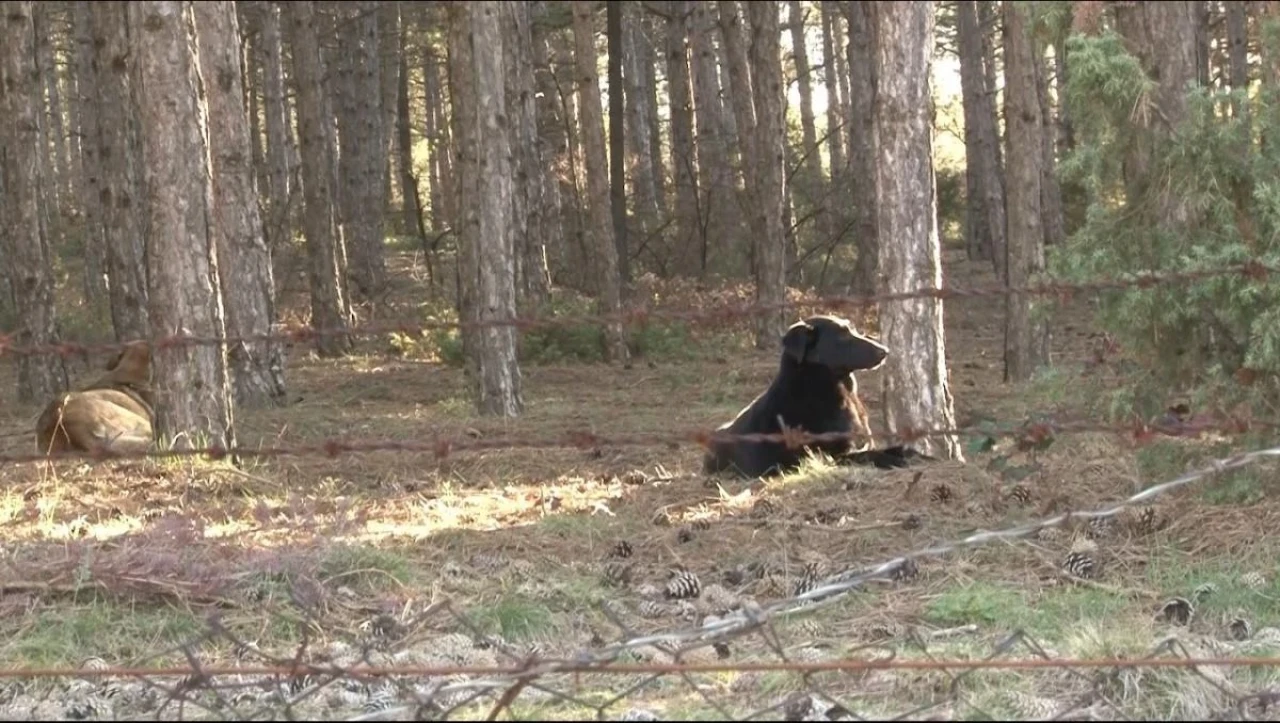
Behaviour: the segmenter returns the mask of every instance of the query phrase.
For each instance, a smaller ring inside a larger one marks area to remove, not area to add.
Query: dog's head
[[[872,370],[880,366],[888,356],[888,350],[883,345],[858,333],[847,320],[834,316],[820,315],[808,318],[791,326],[782,338],[784,356],[799,364],[815,364],[825,366],[842,375],[858,371]]]
[[[149,345],[146,341],[134,341],[128,343],[124,348],[111,362],[107,367],[106,379],[112,384],[129,385],[148,385],[151,381],[151,351]]]

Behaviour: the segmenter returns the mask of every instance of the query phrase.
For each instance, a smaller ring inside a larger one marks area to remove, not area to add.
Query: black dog
[[[779,372],[768,389],[719,430],[736,434],[781,432],[780,419],[790,428],[799,428],[811,434],[858,431],[870,434],[867,415],[858,397],[853,372],[877,369],[889,355],[886,347],[857,333],[846,320],[822,314],[792,325],[782,339],[783,350]],[[805,449],[789,449],[781,442],[734,441],[714,442],[704,461],[704,471],[709,474],[730,468],[749,478],[795,470],[805,454]],[[882,450],[856,451],[851,439],[810,444],[843,464],[872,464],[879,468],[906,467],[908,458],[924,456],[909,447],[898,446]]]

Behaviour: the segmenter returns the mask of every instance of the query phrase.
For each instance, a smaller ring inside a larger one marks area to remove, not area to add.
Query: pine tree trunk
[[[1230,86],[1233,91],[1247,90],[1249,79],[1248,61],[1247,0],[1226,0],[1225,7],[1227,30]],[[1242,118],[1245,128],[1249,128],[1247,103],[1237,102],[1232,105],[1236,117]]]
[[[398,167],[401,156],[397,151],[399,135],[396,131],[398,120],[398,95],[400,64],[400,47],[401,25],[399,0],[386,0],[376,3],[378,44],[375,59],[378,69],[382,115],[379,125],[383,140],[381,168],[383,176],[383,187],[380,195],[383,205],[379,218],[381,222],[391,208],[391,199],[400,193],[400,213],[392,219],[402,219],[407,205],[403,188],[398,188],[402,172]]]
[[[789,163],[787,167],[794,167],[801,197],[806,206],[817,208],[816,225],[819,236],[825,240],[830,240],[833,235],[833,225],[826,196],[824,192],[819,144],[813,107],[813,89],[811,65],[807,50],[805,36],[804,11],[799,0],[788,0],[793,59],[799,93],[799,110],[802,134],[802,146],[799,150],[798,168]],[[792,198],[797,195],[793,189]]]
[[[874,113],[877,101],[877,41],[875,24],[871,15],[872,6],[864,1],[844,5],[849,32],[847,48],[849,76],[848,108],[848,175],[853,216],[852,230],[858,248],[852,283],[855,294],[870,295],[878,292],[880,285],[878,270],[881,236],[877,212],[878,200],[876,183],[878,151]]]
[[[1024,287],[1043,269],[1045,232],[1043,199],[1041,194],[1043,150],[1047,135],[1040,102],[1038,65],[1041,59],[1030,33],[1030,25],[1025,13],[1012,2],[1004,4],[1005,116],[1007,125],[1008,201],[1008,237],[1007,282],[1012,287]],[[1029,380],[1036,369],[1048,363],[1048,329],[1044,322],[1035,320],[1033,309],[1035,301],[1030,295],[1013,293],[1006,297],[1005,360],[1004,381],[1023,382]]]
[[[84,0],[71,3],[76,87],[75,104],[80,153],[79,202],[84,211],[84,292],[87,303],[97,308],[108,302],[108,290],[105,273],[106,245],[103,229],[102,202],[102,175],[100,153],[98,146],[100,133],[96,96],[95,56],[90,4]]]
[[[712,254],[727,254],[729,240],[732,236],[731,218],[736,215],[731,212],[736,199],[725,147],[724,115],[712,38],[716,30],[711,0],[691,0],[690,46],[696,131],[699,204],[699,226],[702,230],[699,269],[705,276]]]
[[[759,155],[756,149],[756,111],[752,88],[751,71],[747,50],[747,40],[744,31],[746,19],[736,0],[718,0],[718,17],[727,65],[725,71],[732,93],[728,96],[737,131],[739,168],[743,181],[738,207],[740,215],[751,219],[751,225],[755,222],[753,209],[758,210],[755,200],[759,196],[758,179],[751,170]],[[733,250],[746,257],[753,276],[757,267],[756,253],[758,244],[755,236],[761,229],[748,226],[744,244]]]
[[[514,178],[512,215],[511,219],[516,248],[517,284],[517,307],[536,316],[550,300],[550,280],[546,254],[546,243],[549,238],[546,227],[548,209],[544,197],[547,186],[538,130],[533,57],[533,39],[529,4],[513,4],[504,18],[508,24],[505,45],[506,57],[507,104],[511,120],[511,147],[513,151]]]
[[[609,182],[611,221],[615,239],[621,288],[624,292],[631,280],[628,229],[625,146],[625,92],[623,88],[623,63],[622,48],[623,4],[606,4],[607,25],[608,85],[609,91],[608,126],[609,141],[608,158],[610,178]]]
[[[18,326],[12,340],[21,346],[58,344],[51,252],[45,235],[39,190],[44,168],[39,136],[42,109],[40,75],[36,62],[36,32],[31,1],[3,2],[3,23],[0,27],[0,53],[4,53],[0,76],[4,78],[4,92],[0,94],[0,187],[5,191],[0,197],[4,234],[0,234],[0,251],[3,255],[6,275],[12,287]],[[67,375],[63,357],[50,353],[18,356],[17,400],[23,403],[44,403],[67,389]]]
[[[443,98],[440,80],[440,63],[431,47],[426,52],[427,59],[424,65],[424,90],[426,110],[424,128],[428,146],[428,174],[429,196],[433,231],[452,227],[454,220],[450,214],[444,180],[447,163],[448,144],[443,129]]]
[[[839,30],[840,19],[836,3],[831,0],[821,0],[824,85],[828,96],[827,119],[827,141],[831,183],[836,193],[842,193],[845,166],[843,137],[845,137],[844,120],[841,113],[844,102],[839,80],[837,61],[840,57]],[[840,204],[833,204],[832,209],[838,216],[842,211]]]
[[[608,163],[605,149],[603,111],[598,77],[593,14],[595,4],[590,0],[573,0],[572,5],[581,129],[586,173],[590,226],[596,262],[592,270],[600,285],[599,312],[603,314],[621,313],[621,281],[617,249],[614,238],[610,208]],[[621,322],[606,325],[606,356],[611,361],[628,362],[629,354]]]
[[[755,156],[751,162],[758,189],[753,224],[756,235],[756,300],[758,304],[774,307],[758,318],[755,343],[759,349],[776,349],[789,317],[781,306],[786,300],[785,232],[783,216],[787,195],[785,179],[785,144],[784,94],[781,65],[779,12],[776,2],[746,4],[750,36],[750,67],[752,94],[755,107]]]
[[[626,65],[624,75],[624,90],[627,118],[626,140],[631,169],[631,186],[635,213],[640,231],[646,235],[656,230],[661,220],[651,144],[651,130],[648,125],[650,113],[648,105],[654,99],[654,92],[647,84],[647,74],[642,63],[643,46],[648,43],[639,14],[645,12],[638,2],[625,2],[629,16],[623,23],[623,53]]]
[[[534,160],[538,167],[538,181],[541,185],[540,193],[536,190],[530,190],[535,197],[540,197],[540,238],[538,244],[542,250],[541,258],[531,262],[536,266],[539,262],[546,271],[538,284],[546,283],[545,299],[549,299],[551,280],[548,256],[555,250],[563,254],[565,239],[564,212],[561,207],[562,195],[566,186],[565,134],[559,104],[556,99],[554,77],[547,63],[547,45],[545,37],[537,28],[536,22],[539,3],[534,3],[529,7],[528,28],[531,78],[523,82],[532,82],[534,90],[535,149],[537,154]]]
[[[511,221],[512,193],[509,138],[504,118],[507,114],[503,22],[500,14],[513,11],[511,5],[472,1],[450,6],[451,36],[450,70],[454,80],[454,116],[457,124],[458,164],[462,194],[461,245],[467,249],[461,278],[471,305],[465,317],[479,323],[509,321],[516,316],[515,279],[516,265]],[[477,408],[481,414],[517,417],[523,408],[515,326],[488,326],[473,331],[473,367],[477,373]]]
[[[213,225],[213,192],[203,88],[194,33],[193,2],[130,2],[129,28],[138,106],[144,182],[149,190],[142,208],[148,220],[148,276],[151,334],[156,339],[181,333],[214,338],[225,334],[218,253],[209,231]],[[181,345],[154,348],[152,372],[156,404],[153,425],[157,441],[179,449],[235,445],[233,406],[227,364],[226,342],[216,344]]]
[[[705,242],[699,222],[699,202],[696,176],[697,162],[694,141],[692,90],[689,67],[687,42],[690,0],[669,0],[667,4],[668,21],[665,53],[670,121],[671,155],[674,195],[673,250],[670,262],[676,274],[687,275]]]
[[[930,80],[934,41],[934,7],[932,3],[875,2],[870,10],[875,22],[877,95],[876,111],[879,205],[877,214],[883,242],[880,246],[880,272],[886,293],[900,293],[942,285],[941,254],[935,216],[936,193],[933,170]],[[948,376],[942,299],[918,298],[880,303],[881,339],[890,351],[883,371],[885,423],[890,432],[956,427]],[[922,453],[960,460],[963,456],[957,439],[953,434],[924,437],[916,443]]]
[[[960,51],[961,77],[965,125],[966,165],[966,249],[969,260],[991,260],[998,278],[1004,278],[1006,231],[1003,179],[1000,169],[1000,135],[998,130],[994,94],[988,92],[984,45],[984,26],[980,24],[978,2],[974,0],[961,0],[957,6],[958,39]]]
[[[281,403],[285,394],[283,343],[262,338],[270,334],[276,321],[273,270],[259,215],[253,168],[247,164],[251,139],[241,92],[238,54],[240,34],[233,2],[222,1],[193,3],[199,42],[199,55],[208,106],[211,169],[218,181],[214,188],[210,233],[217,250],[227,335],[243,339],[227,346],[237,405],[255,407]]]
[[[288,240],[290,229],[290,200],[292,195],[289,157],[292,142],[289,130],[290,120],[285,94],[280,8],[279,2],[262,2],[261,35],[256,45],[262,58],[263,84],[263,108],[265,112],[267,173],[265,234],[270,248],[277,249]]]
[[[1062,188],[1058,180],[1053,114],[1048,95],[1048,67],[1044,57],[1044,46],[1037,43],[1035,47],[1036,59],[1035,63],[1037,99],[1042,120],[1040,136],[1041,149],[1040,180],[1041,206],[1044,230],[1044,242],[1045,246],[1064,243],[1066,235]]]
[[[45,212],[51,215],[61,215],[71,209],[67,188],[70,184],[69,159],[61,87],[54,46],[54,30],[51,16],[55,3],[42,2],[33,4],[37,48],[36,49],[41,84],[43,88],[41,106],[42,122],[41,127],[46,139],[49,160],[44,177],[48,198],[52,203]]]
[[[91,2],[89,6],[96,50],[94,61],[97,117],[100,135],[98,143],[102,172],[100,197],[106,257],[111,315],[117,340],[145,339],[149,333],[144,227],[137,211],[143,197],[140,181],[140,152],[133,101],[133,84],[125,2]]]
[[[653,180],[660,218],[666,218],[669,209],[667,195],[667,181],[662,140],[662,126],[659,116],[659,108],[657,74],[658,62],[656,44],[653,38],[657,36],[655,19],[646,15],[640,19],[640,32],[637,37],[642,41],[638,45],[641,67],[644,74],[644,87],[646,96],[645,107],[648,117],[650,164],[653,170]]]
[[[1198,45],[1196,39],[1196,28],[1199,21],[1199,2],[1179,1],[1116,6],[1116,26],[1150,78],[1159,80],[1153,98],[1156,108],[1145,116],[1145,123],[1137,143],[1133,144],[1124,163],[1126,193],[1130,203],[1145,202],[1154,222],[1164,228],[1181,228],[1190,221],[1192,210],[1188,201],[1172,189],[1150,187],[1151,181],[1159,179],[1149,169],[1154,148],[1172,133],[1187,117],[1187,87],[1198,79]],[[1146,199],[1148,191],[1157,194],[1154,198]]]
[[[339,27],[339,43],[335,57],[339,69],[336,101],[339,143],[340,215],[349,264],[348,273],[355,296],[365,300],[377,299],[386,287],[386,272],[383,245],[382,224],[387,203],[385,198],[387,159],[384,129],[384,113],[379,72],[378,3],[364,0],[343,4]]]
[[[426,243],[425,217],[422,207],[418,179],[414,171],[412,121],[410,94],[410,67],[408,63],[407,39],[409,34],[402,24],[398,37],[396,101],[395,129],[397,138],[395,150],[399,157],[398,166],[400,187],[402,196],[401,225],[408,233],[420,235],[422,243]]]
[[[333,147],[326,133],[320,50],[316,27],[314,2],[305,0],[288,4],[298,120],[299,147],[305,208],[303,230],[308,249],[312,326],[327,332],[315,337],[316,351],[322,357],[342,356],[350,349],[347,306],[342,282],[343,268],[333,189]]]

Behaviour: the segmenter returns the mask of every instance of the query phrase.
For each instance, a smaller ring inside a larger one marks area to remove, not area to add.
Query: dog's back
[[[63,394],[48,403],[36,422],[36,443],[39,454],[51,454],[72,451],[124,450],[145,449],[151,443],[153,411],[149,346],[144,342],[135,342],[128,345],[112,362],[104,375],[77,390]]]

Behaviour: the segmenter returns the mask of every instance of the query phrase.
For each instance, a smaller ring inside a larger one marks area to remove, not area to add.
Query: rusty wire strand
[[[276,341],[305,342],[332,336],[358,337],[396,332],[411,335],[434,331],[512,327],[527,330],[581,325],[640,324],[651,321],[724,322],[786,311],[799,307],[821,307],[833,311],[864,307],[879,303],[926,298],[940,299],[981,298],[1016,295],[1069,297],[1076,294],[1152,287],[1229,276],[1257,279],[1279,272],[1278,268],[1255,261],[1196,271],[1135,273],[1125,277],[1073,283],[1057,282],[1019,286],[999,285],[983,287],[922,287],[908,291],[856,296],[834,295],[767,304],[724,305],[694,310],[635,309],[611,313],[553,317],[494,319],[463,321],[369,323],[354,327],[318,328],[297,326],[279,331],[245,335],[197,335],[180,333],[150,340],[154,348],[163,349],[178,346],[253,344]],[[85,344],[71,342],[25,345],[11,343],[13,336],[0,336],[0,356],[31,356],[111,353],[123,350],[132,340],[111,343]]]

